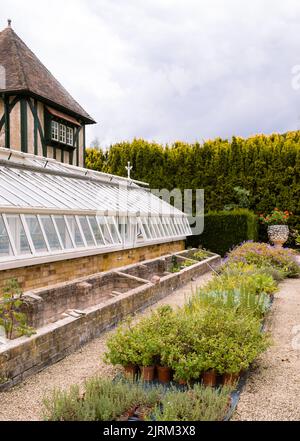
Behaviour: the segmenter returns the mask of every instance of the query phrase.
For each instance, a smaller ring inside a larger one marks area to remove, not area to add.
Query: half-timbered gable
[[[95,122],[90,116],[72,97],[45,67],[13,30],[9,21],[8,26],[0,34],[0,146],[15,150],[55,159],[61,162],[84,167],[85,135],[85,126]]]

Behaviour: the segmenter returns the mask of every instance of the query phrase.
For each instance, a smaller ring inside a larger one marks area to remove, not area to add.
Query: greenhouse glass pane
[[[31,250],[25,233],[24,228],[18,215],[6,215],[7,220],[9,227],[9,229],[13,239],[15,245],[16,251],[18,255],[22,255],[31,254]]]
[[[75,218],[74,216],[66,216],[67,222],[74,242],[77,248],[78,247],[84,247],[85,245],[81,234]]]
[[[113,240],[112,235],[111,235],[105,220],[105,217],[103,216],[97,216],[97,219],[100,226],[102,230],[103,235],[106,243],[109,244],[113,244]]]
[[[31,237],[36,252],[46,252],[48,251],[46,243],[40,225],[36,216],[32,215],[26,215],[25,217],[26,221]]]
[[[95,244],[91,230],[87,221],[86,217],[82,216],[81,216],[78,218],[84,235],[85,237],[86,242],[88,246],[95,246]]]
[[[13,254],[10,243],[9,239],[5,226],[2,216],[0,214],[0,258],[3,257],[8,256]]]
[[[141,218],[141,221],[143,225],[147,240],[148,239],[152,239],[151,232],[150,234],[150,229],[148,223],[148,218]]]
[[[108,225],[110,229],[111,234],[113,238],[114,243],[116,243],[117,244],[122,242],[117,230],[116,224],[113,217],[108,217],[107,219]]]
[[[94,235],[97,245],[104,245],[104,243],[102,235],[95,217],[91,217],[91,215],[88,219]]]
[[[74,247],[69,234],[65,220],[63,216],[54,216],[54,219],[60,236],[64,249],[70,249],[74,248]]]
[[[54,251],[61,250],[61,246],[52,220],[50,216],[46,216],[42,215],[44,216],[40,216],[41,221],[48,241],[51,251]]]

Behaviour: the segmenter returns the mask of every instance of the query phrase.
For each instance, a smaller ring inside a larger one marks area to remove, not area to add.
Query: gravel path
[[[268,319],[268,329],[271,333],[273,344],[258,360],[248,379],[244,390],[242,394],[233,420],[252,421],[285,421],[300,420],[300,279],[290,279],[281,284],[281,290],[276,296],[272,310]]]
[[[100,375],[107,378],[114,376],[117,371],[114,367],[106,365],[102,362],[102,356],[106,349],[105,344],[107,338],[111,331],[105,333],[100,337],[92,341],[73,354],[72,354],[56,364],[51,366],[12,389],[6,392],[0,393],[0,420],[5,421],[31,421],[42,419],[41,411],[43,398],[45,395],[49,395],[54,388],[68,388],[73,384],[82,384],[86,379],[95,375]],[[178,306],[182,306],[196,288],[202,286],[208,282],[212,276],[211,273],[207,273],[184,287],[175,291],[171,294],[151,307],[143,311],[139,316],[149,314],[151,310],[163,304],[168,304],[174,307]]]

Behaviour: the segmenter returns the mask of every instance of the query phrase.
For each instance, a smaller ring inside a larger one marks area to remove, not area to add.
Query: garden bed
[[[142,264],[130,265],[111,272],[102,273],[43,289],[36,290],[24,295],[32,300],[27,303],[35,314],[28,314],[32,323],[47,323],[36,329],[36,333],[30,337],[24,336],[11,341],[7,341],[0,346],[0,390],[4,390],[18,383],[31,375],[60,360],[117,323],[126,316],[137,312],[163,298],[179,287],[184,285],[193,279],[208,271],[211,266],[216,267],[220,264],[220,256],[212,255],[205,260],[194,264],[175,273],[168,274],[152,282],[130,274],[134,267]],[[161,258],[143,262],[143,265],[155,266],[155,261],[166,262],[172,258],[172,254]],[[73,312],[73,308],[77,308],[74,315],[67,314]],[[90,307],[84,307],[84,301]],[[66,317],[60,318],[63,313]]]

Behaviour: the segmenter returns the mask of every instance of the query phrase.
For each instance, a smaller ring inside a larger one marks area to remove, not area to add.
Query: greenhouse
[[[128,179],[60,163],[54,160],[0,148],[0,270],[96,254],[109,251],[183,239],[191,233],[187,216],[180,211],[155,196],[136,182]]]

